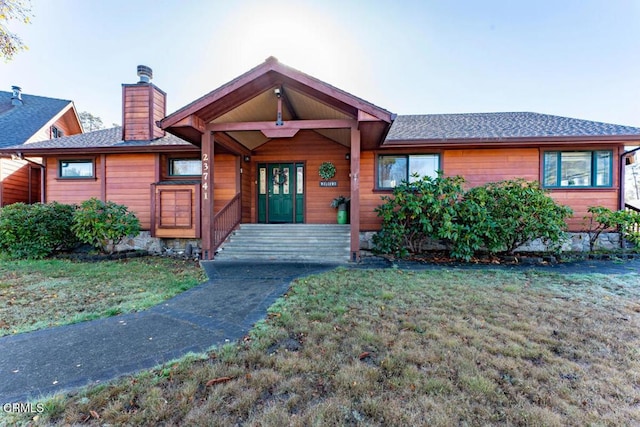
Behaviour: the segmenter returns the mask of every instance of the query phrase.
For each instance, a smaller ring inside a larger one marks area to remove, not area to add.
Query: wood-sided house
[[[335,223],[336,214],[329,203],[340,194],[350,197],[351,260],[359,259],[360,233],[379,229],[380,222],[373,210],[395,185],[415,173],[433,175],[440,169],[447,175],[463,175],[470,185],[519,177],[542,182],[556,200],[573,208],[575,215],[569,224],[572,231],[580,231],[587,206],[602,205],[617,210],[622,204],[625,146],[640,145],[640,129],[636,128],[534,113],[443,114],[399,116],[270,58],[262,64],[167,116],[165,112],[166,94],[150,82],[151,69],[139,66],[140,83],[123,85],[123,127],[38,143],[23,148],[24,155],[43,157],[46,174],[43,200],[76,203],[92,196],[125,204],[138,214],[144,228],[159,238],[200,238],[203,258],[210,259],[231,230],[241,223]],[[336,175],[326,182],[318,175],[319,166],[326,161],[335,164]],[[15,148],[2,150],[6,154],[16,153]]]
[[[82,128],[72,101],[24,94],[19,86],[13,86],[11,92],[0,91],[0,148],[24,146],[36,142],[82,133]],[[40,158],[26,158],[18,149],[8,158],[0,158],[0,206],[18,202],[31,203],[41,201],[42,164]]]

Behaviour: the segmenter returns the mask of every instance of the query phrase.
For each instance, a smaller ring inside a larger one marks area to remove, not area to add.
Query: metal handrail
[[[212,243],[214,253],[237,226],[241,221],[241,194],[238,193],[214,216],[212,225],[213,229],[213,241]]]

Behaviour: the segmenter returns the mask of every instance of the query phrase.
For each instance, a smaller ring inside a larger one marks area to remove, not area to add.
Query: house
[[[148,67],[138,66],[139,83],[122,85],[123,107],[123,127],[32,144],[18,148],[26,155],[44,158],[46,200],[75,204],[92,196],[128,205],[139,217],[144,228],[157,238],[200,239],[203,259],[212,259],[217,248],[239,223],[294,223],[317,224],[335,223],[335,211],[328,205],[338,195],[350,196],[350,259],[359,259],[361,234],[381,227],[373,208],[380,204],[380,196],[390,193],[394,185],[416,173],[432,175],[441,170],[447,175],[463,175],[471,185],[519,177],[540,181],[558,202],[571,206],[575,213],[569,224],[571,231],[580,231],[587,206],[602,205],[615,210],[624,206],[623,193],[625,146],[640,145],[640,129],[535,113],[444,114],[400,116],[269,58],[265,62],[167,116],[165,111],[166,94],[151,82],[152,73]],[[335,166],[336,174],[329,181],[318,176],[319,167],[327,161]],[[16,154],[18,147],[1,150],[5,155]]]
[[[11,92],[0,91],[0,148],[25,146],[30,143],[82,133],[82,128],[74,106],[71,101],[24,94],[19,86],[13,86]],[[41,171],[42,165],[39,158],[26,158],[19,150],[15,150],[12,157],[6,158],[0,158],[0,206],[18,202],[31,203],[40,201],[42,197],[41,190]]]

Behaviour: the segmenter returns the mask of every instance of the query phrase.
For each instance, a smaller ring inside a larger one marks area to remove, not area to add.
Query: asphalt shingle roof
[[[122,141],[122,127],[117,127],[81,134],[28,144],[25,148],[32,149],[67,149],[96,148],[135,147],[177,145],[193,145],[169,133],[163,137],[152,140],[134,141]]]
[[[600,136],[627,136],[631,135],[640,137],[640,128],[577,119],[529,112],[505,112],[500,113],[441,114],[421,115],[403,115],[396,118],[386,138],[386,142],[393,141],[449,140],[462,139],[468,139],[493,140],[515,138],[583,137]]]
[[[23,105],[13,106],[11,102],[12,92],[0,91],[0,148],[22,144],[48,123],[51,119],[71,103],[72,101],[25,94],[22,94]]]

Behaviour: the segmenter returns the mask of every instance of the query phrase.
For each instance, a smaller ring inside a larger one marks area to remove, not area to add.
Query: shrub
[[[569,207],[559,205],[542,190],[537,182],[530,182],[520,179],[497,182],[474,188],[465,193],[463,189],[464,179],[460,176],[444,178],[440,173],[436,178],[425,177],[410,183],[404,182],[393,190],[393,196],[382,196],[383,204],[375,210],[382,219],[381,231],[373,238],[377,253],[392,254],[400,257],[422,252],[429,241],[437,240],[447,244],[453,257],[468,260],[483,247],[491,252],[512,252],[524,243],[540,237],[548,243],[559,244],[565,234],[566,220],[573,213]]]
[[[381,197],[384,203],[375,210],[378,216],[382,218],[382,230],[374,236],[374,243],[378,253],[393,254],[400,257],[406,256],[409,252],[420,253],[428,242],[434,239],[438,240],[443,239],[450,241],[458,239],[461,233],[460,226],[456,221],[457,213],[457,205],[463,194],[463,187],[464,180],[461,176],[451,177],[444,177],[440,174],[435,178],[425,176],[411,183],[404,181],[393,190],[393,195]]]
[[[618,231],[621,233],[622,237],[633,243],[636,247],[640,246],[640,213],[622,210],[614,211],[602,206],[593,206],[588,208],[589,215],[585,216],[586,226],[586,231],[589,236],[590,252],[594,251],[596,242],[601,233],[607,230]]]
[[[77,243],[71,228],[75,206],[53,202],[49,204],[37,204],[29,205],[22,203],[15,203],[0,209],[0,250],[12,258],[44,258],[57,250],[69,248]]]
[[[117,244],[123,239],[128,236],[137,234],[140,230],[140,226],[139,221],[133,213],[128,211],[127,207],[110,201],[104,202],[95,198],[92,198],[82,203],[76,211],[74,215],[72,229],[80,241],[90,244],[96,248],[105,251],[113,252]]]
[[[547,243],[558,247],[565,236],[566,221],[573,213],[570,207],[559,205],[550,197],[545,192],[536,181],[528,181],[520,178],[491,183],[471,189],[465,196],[465,202],[479,205],[485,208],[487,217],[484,221],[484,227],[477,227],[486,248],[491,252],[506,252],[511,254],[520,246],[536,238],[541,238]],[[473,217],[462,215],[462,221],[476,221]]]

